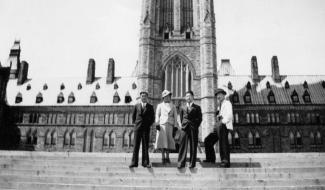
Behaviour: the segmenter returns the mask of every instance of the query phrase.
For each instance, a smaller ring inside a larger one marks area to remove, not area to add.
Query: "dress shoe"
[[[190,169],[194,169],[195,167],[195,165],[190,165],[189,167]]]
[[[138,165],[136,164],[130,164],[129,167],[130,168],[138,167]]]
[[[220,165],[220,167],[225,168],[229,168],[230,167],[230,163],[226,162],[222,162]]]
[[[143,167],[147,168],[151,168],[152,167],[151,163],[147,164],[142,164]]]
[[[185,168],[185,166],[179,165],[176,167],[179,169]]]

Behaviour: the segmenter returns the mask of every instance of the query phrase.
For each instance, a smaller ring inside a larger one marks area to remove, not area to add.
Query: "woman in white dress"
[[[159,104],[158,104],[156,112],[156,117],[157,132],[155,145],[155,149],[160,149],[162,153],[162,162],[163,164],[168,163],[170,163],[169,155],[169,151],[171,150],[175,150],[175,142],[173,138],[173,131],[174,127],[178,127],[177,118],[177,111],[175,106],[171,101],[171,95],[172,93],[167,90],[162,91],[162,96],[163,102]]]

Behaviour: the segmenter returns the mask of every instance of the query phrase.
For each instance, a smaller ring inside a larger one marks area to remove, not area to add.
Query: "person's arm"
[[[183,116],[184,112],[183,114],[183,108],[181,106],[180,111],[180,121],[182,126],[183,120]]]
[[[197,125],[199,127],[202,121],[202,112],[200,106],[198,106],[198,112]]]
[[[174,127],[177,127],[178,129],[177,113],[176,106],[173,106],[174,118]]]
[[[156,113],[155,120],[156,125],[160,125],[160,123],[161,109],[160,104],[158,104],[156,109]]]
[[[132,117],[132,123],[134,124],[136,119],[137,109],[137,105],[135,105],[133,110]]]
[[[221,121],[224,124],[226,124],[233,121],[233,112],[231,103],[227,101],[226,103],[225,101],[225,104],[223,108],[224,109],[223,111],[223,115]]]

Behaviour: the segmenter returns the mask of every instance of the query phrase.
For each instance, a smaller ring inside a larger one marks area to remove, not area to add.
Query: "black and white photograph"
[[[154,190],[271,189],[325,189],[325,0],[320,0],[0,0],[0,190],[76,190],[137,189]]]

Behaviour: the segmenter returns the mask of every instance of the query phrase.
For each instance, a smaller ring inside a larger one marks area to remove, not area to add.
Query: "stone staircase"
[[[263,154],[259,153],[253,154],[231,154],[232,165],[231,168],[219,168],[217,164],[211,164],[197,163],[197,168],[193,169],[186,168],[179,170],[176,167],[176,154],[171,155],[172,164],[166,165],[161,164],[160,154],[150,154],[153,167],[149,169],[141,167],[141,163],[139,163],[139,168],[129,169],[128,167],[131,158],[131,154],[123,153],[92,153],[46,152],[0,151],[0,189],[5,190],[12,189],[27,190],[31,189],[36,190],[50,190],[54,189],[67,190],[79,190],[90,189],[94,190],[119,189],[272,189],[276,190],[281,189],[325,189],[325,153],[281,153]],[[198,162],[204,159],[204,155],[200,153]]]

